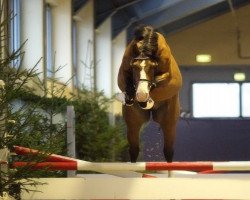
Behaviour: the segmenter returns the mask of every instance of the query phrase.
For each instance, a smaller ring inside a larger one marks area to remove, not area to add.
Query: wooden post
[[[67,106],[67,149],[68,155],[73,158],[77,157],[76,156],[75,139],[75,114],[74,107],[72,106]],[[70,177],[74,177],[76,175],[76,171],[67,171],[67,176]]]

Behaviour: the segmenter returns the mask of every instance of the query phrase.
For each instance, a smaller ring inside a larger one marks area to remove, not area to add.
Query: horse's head
[[[150,90],[154,85],[154,80],[155,70],[157,66],[157,62],[150,58],[142,54],[141,53],[138,57],[134,58],[131,62],[131,66],[133,70],[133,80],[135,88],[136,94],[136,98],[138,102],[147,102],[149,98],[149,94]]]

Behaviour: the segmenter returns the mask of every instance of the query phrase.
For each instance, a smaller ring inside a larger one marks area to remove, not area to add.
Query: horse
[[[123,117],[127,127],[127,138],[129,146],[130,162],[136,162],[139,154],[139,143],[140,131],[144,124],[149,121],[151,117],[155,122],[159,123],[164,135],[164,148],[163,150],[164,156],[167,162],[172,162],[173,158],[174,150],[173,148],[176,134],[176,127],[179,117],[180,112],[179,91],[182,85],[182,77],[178,66],[163,35],[157,32],[150,26],[140,26],[135,29],[133,39],[128,45],[125,51],[118,73],[118,86],[124,94],[125,102],[122,108]]]

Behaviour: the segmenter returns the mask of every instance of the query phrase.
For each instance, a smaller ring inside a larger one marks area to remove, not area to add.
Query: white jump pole
[[[101,174],[97,174],[90,176],[91,175],[81,178],[56,178],[38,179],[39,182],[44,182],[45,184],[35,188],[31,186],[29,188],[41,192],[27,192],[22,194],[22,199],[27,200],[34,199],[32,200],[65,199],[114,199],[160,199],[164,200],[169,199],[249,199],[250,195],[250,181],[249,183],[250,175],[248,174],[230,174],[195,175],[188,177],[156,178],[122,178],[109,176]]]

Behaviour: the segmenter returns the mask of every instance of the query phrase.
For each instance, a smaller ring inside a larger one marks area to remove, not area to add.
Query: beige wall
[[[46,40],[45,29],[44,24],[45,16],[44,7],[47,3],[51,6],[52,10],[52,20],[53,29],[52,31],[53,53],[56,52],[55,61],[55,68],[65,66],[56,73],[56,77],[60,83],[57,85],[64,85],[69,81],[65,94],[70,93],[72,84],[71,80],[72,76],[72,29],[71,31],[72,21],[71,0],[26,0],[21,2],[21,14],[20,18],[21,22],[20,26],[21,44],[22,44],[27,40],[25,44],[22,49],[25,53],[22,64],[22,67],[27,69],[32,68],[36,65],[36,63],[40,60],[36,67],[37,71],[41,80],[46,80],[44,69],[46,68],[45,63],[45,45]],[[29,87],[34,87],[37,94],[41,93],[33,82],[29,82]],[[49,79],[47,85],[50,86]]]
[[[124,53],[127,45],[126,42],[127,36],[126,31],[122,31],[117,37],[113,39],[112,44],[112,69],[113,78],[112,76],[113,83],[113,87],[112,92],[115,93],[119,92],[120,90],[118,87],[117,81],[118,73],[122,61],[123,55]]]
[[[237,54],[236,24],[236,19],[231,12],[226,14],[225,14],[208,21],[174,34],[167,37],[168,42],[177,61],[181,65],[201,65],[195,62],[195,58],[196,54],[211,54],[212,58],[212,62],[208,65],[229,65],[250,64],[250,59],[240,59]],[[239,25],[241,32],[241,38],[240,42],[242,47],[242,55],[250,57],[250,5],[248,5],[243,7],[236,11],[236,15],[238,18]]]
[[[111,76],[112,70],[112,53],[111,30],[111,18],[108,18],[100,25],[96,31],[95,38],[95,51],[96,61],[95,59],[96,65],[96,86],[98,91],[104,91],[104,93],[107,97],[111,97],[112,95],[112,74]]]
[[[93,89],[94,85],[94,79],[93,81],[94,75],[93,63],[94,61],[94,2],[92,1],[88,1],[84,7],[83,7],[75,14],[73,19],[75,20],[77,33],[76,32],[77,46],[77,59],[76,63],[78,68],[77,72],[78,87],[84,86],[89,89]]]
[[[118,73],[126,46],[126,38],[127,36],[126,31],[122,31],[117,37],[113,39],[112,44],[112,76],[112,94],[115,94],[121,92],[119,88],[118,87],[117,81]],[[122,103],[116,100],[113,102],[112,109],[112,113],[115,115],[121,115],[122,111]]]
[[[22,62],[22,66],[27,69],[29,68],[33,68],[39,60],[43,57],[44,57],[44,40],[43,33],[44,35],[43,18],[44,6],[42,0],[35,0],[37,1],[29,0],[25,0],[27,1],[22,1],[21,6],[21,44],[23,44],[26,40],[26,44],[24,45],[22,50],[25,52],[25,55]],[[38,63],[37,68],[38,72],[43,72],[43,60],[42,60]],[[40,78],[44,78],[42,73],[41,73]]]
[[[53,7],[52,5],[52,20],[53,28],[52,35],[53,49],[55,53],[55,69],[62,67],[64,67],[56,73],[56,77],[60,82],[65,83],[69,81],[72,77],[73,76],[72,69],[72,21],[71,4],[71,0],[60,0],[58,5],[57,5]]]

